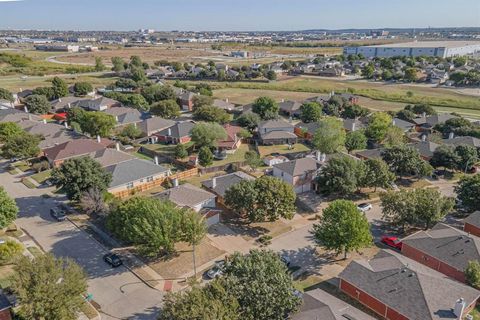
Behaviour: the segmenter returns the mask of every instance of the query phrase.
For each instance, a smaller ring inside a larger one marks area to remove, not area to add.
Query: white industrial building
[[[344,55],[357,54],[361,54],[368,58],[379,57],[411,56],[409,57],[427,56],[442,57],[442,58],[468,55],[480,52],[480,42],[452,41],[420,41],[416,42],[410,42],[391,44],[353,47],[344,47]]]

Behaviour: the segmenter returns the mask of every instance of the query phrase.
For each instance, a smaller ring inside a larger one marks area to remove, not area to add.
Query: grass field
[[[32,175],[32,176],[29,177],[34,180],[38,183],[41,184],[45,182],[46,180],[50,178],[52,170],[46,170],[41,172]]]
[[[300,143],[296,143],[298,144],[294,144],[292,149],[289,149],[288,145],[282,145],[262,146],[258,146],[258,150],[261,158],[274,153],[284,154],[300,152],[307,152],[311,150],[306,146]]]

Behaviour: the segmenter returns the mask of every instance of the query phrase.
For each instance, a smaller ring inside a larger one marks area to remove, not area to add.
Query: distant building
[[[74,52],[79,52],[80,48],[79,46],[75,45],[57,45],[50,44],[46,45],[36,45],[35,48],[36,50],[45,51],[55,51]]]
[[[357,54],[361,54],[367,58],[378,57],[385,57],[406,56],[413,57],[424,56],[439,57],[443,58],[461,56],[473,54],[480,52],[480,42],[452,41],[420,41],[416,42],[411,42],[391,44],[353,47],[345,47],[343,51],[344,55]]]

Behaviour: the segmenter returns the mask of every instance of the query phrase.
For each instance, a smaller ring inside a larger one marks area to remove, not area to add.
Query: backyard
[[[303,152],[308,152],[311,150],[306,145],[299,143],[298,143],[291,146],[287,145],[280,145],[262,146],[258,146],[258,151],[259,153],[261,158],[271,154],[285,154]]]

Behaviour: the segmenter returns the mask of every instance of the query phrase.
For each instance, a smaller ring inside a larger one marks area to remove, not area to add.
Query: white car
[[[366,212],[372,209],[373,208],[371,204],[369,203],[362,203],[357,206],[357,208],[362,212]]]

